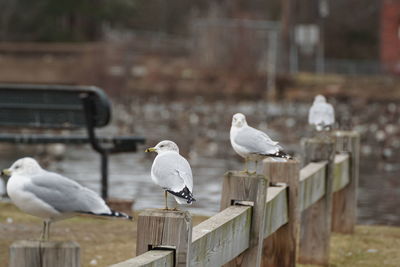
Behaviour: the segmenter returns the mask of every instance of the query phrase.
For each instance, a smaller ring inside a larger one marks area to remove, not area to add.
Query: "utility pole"
[[[290,59],[292,43],[293,39],[292,34],[293,36],[293,26],[295,21],[293,12],[295,5],[295,0],[282,0],[281,30],[281,44],[282,42],[281,51],[281,63],[280,72],[286,74],[290,72]]]
[[[318,3],[318,16],[319,34],[317,56],[316,72],[322,75],[325,71],[325,55],[324,57],[325,51],[325,45],[324,41],[325,35],[325,23],[324,23],[326,18],[329,14],[329,9],[328,0],[319,0]]]

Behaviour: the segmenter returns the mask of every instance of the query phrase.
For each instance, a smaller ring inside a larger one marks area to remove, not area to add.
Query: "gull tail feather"
[[[285,152],[281,150],[277,151],[276,153],[272,154],[261,154],[264,156],[270,157],[274,159],[281,159],[288,160],[293,159],[293,157]]]
[[[179,204],[183,204],[180,200],[179,202],[177,198],[183,199],[185,199],[187,204],[191,204],[193,202],[197,200],[193,198],[193,195],[186,186],[180,191],[178,192],[171,191],[173,190],[167,190],[167,192],[168,192],[175,196],[177,201]]]
[[[126,219],[131,220],[133,220],[133,217],[125,213],[112,210],[111,211],[110,213],[103,213],[85,212],[79,212],[79,213],[96,216],[105,217],[113,217]]]

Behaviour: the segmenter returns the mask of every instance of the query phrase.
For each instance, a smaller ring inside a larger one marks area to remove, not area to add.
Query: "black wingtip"
[[[187,204],[191,204],[192,202],[196,202],[196,199],[194,198],[189,198],[191,199],[187,199]]]
[[[191,204],[193,202],[197,200],[193,198],[193,195],[187,187],[185,186],[181,191],[177,192],[171,191],[172,190],[167,190],[167,192],[171,193],[173,195],[187,200],[187,204]]]
[[[120,212],[112,210],[111,209],[111,213],[102,213],[84,212],[77,212],[79,213],[91,215],[95,216],[108,217],[113,217],[125,219],[133,221],[133,217],[127,214]]]
[[[281,158],[285,159],[290,160],[294,159],[293,156],[292,156],[281,150],[277,151],[276,153],[272,154],[263,154],[266,156],[270,157]]]
[[[120,212],[112,210],[111,209],[111,214],[109,215],[113,217],[124,218],[129,220],[133,220],[133,217],[125,213]]]

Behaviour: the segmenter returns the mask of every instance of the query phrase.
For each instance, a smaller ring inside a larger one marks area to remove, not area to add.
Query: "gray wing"
[[[249,153],[262,154],[274,154],[282,148],[278,144],[278,142],[272,141],[270,137],[267,134],[249,126],[242,128],[237,134],[234,141],[237,145],[241,146],[246,149]]]
[[[80,185],[74,181],[56,173],[46,171],[31,178],[31,182],[25,185],[24,189],[32,193],[37,197],[51,206],[59,212],[90,212],[99,214],[102,213],[110,213],[110,210],[103,200],[93,191]]]
[[[193,180],[191,168],[187,160],[177,153],[173,152],[169,153],[165,153],[160,155],[155,159],[152,169],[152,173],[160,186],[164,188],[172,191],[177,192],[181,191],[185,186],[192,192],[193,184]]]
[[[326,111],[326,107],[324,104],[326,103],[315,103],[317,104],[313,104],[309,111],[309,124],[315,125],[324,123],[324,118]]]
[[[330,104],[326,103],[316,103],[318,104],[313,104],[309,112],[309,124],[318,125],[316,124],[330,125],[334,123],[334,112],[333,108]]]
[[[327,103],[327,124],[329,125],[333,125],[335,122],[335,115],[333,107],[331,104]]]
[[[316,106],[317,105],[313,104],[310,109],[308,115],[308,123],[312,125],[316,124],[316,112],[315,108],[316,110]]]

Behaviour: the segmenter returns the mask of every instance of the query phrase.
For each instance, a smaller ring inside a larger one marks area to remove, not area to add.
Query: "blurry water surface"
[[[172,101],[164,102],[157,99],[151,99],[131,101],[127,104],[114,105],[114,120],[111,126],[101,132],[105,134],[140,135],[147,137],[147,145],[140,147],[138,152],[114,155],[110,157],[109,196],[118,198],[135,200],[134,209],[157,208],[164,206],[162,189],[152,183],[150,176],[151,165],[155,155],[144,153],[145,148],[165,139],[173,140],[179,145],[182,155],[188,159],[193,169],[194,183],[194,195],[197,200],[192,206],[181,207],[197,214],[212,215],[219,211],[219,205],[223,174],[229,170],[242,170],[244,161],[235,154],[230,145],[229,138],[230,121],[233,114],[239,112],[245,113],[249,124],[268,133],[273,140],[277,140],[288,151],[299,156],[300,138],[313,135],[307,124],[307,114],[310,103],[284,103],[274,104],[261,101],[245,101],[241,102],[219,101],[206,102],[201,97],[186,101]],[[400,188],[399,139],[400,131],[399,127],[400,109],[398,103],[369,103],[367,110],[365,103],[340,102],[334,104],[339,127],[343,129],[351,127],[362,133],[362,153],[359,194],[359,223],[370,224],[400,225]],[[50,160],[47,168],[61,173],[98,192],[100,188],[99,156],[88,146],[67,146],[61,161]],[[6,166],[18,157],[26,154],[26,148],[21,146],[15,151],[0,159],[1,166]],[[41,161],[44,155],[33,155]],[[171,197],[170,206],[175,205]]]

